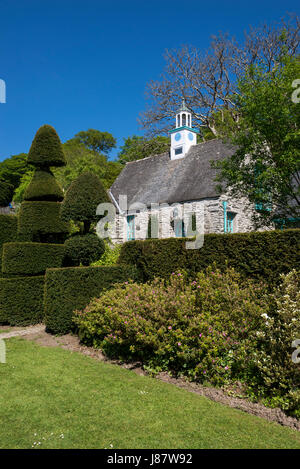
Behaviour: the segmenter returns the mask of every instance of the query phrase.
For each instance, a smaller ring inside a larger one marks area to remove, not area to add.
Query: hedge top
[[[99,204],[102,203],[109,202],[108,196],[99,178],[94,174],[89,172],[85,172],[78,177],[71,185],[68,190],[62,203],[61,214],[62,219],[66,221],[72,220],[75,222],[90,222],[97,221],[100,217],[96,215],[96,210]]]
[[[55,130],[52,126],[48,125],[43,125],[37,132],[32,143],[28,156],[27,160],[28,164],[31,164],[38,167],[48,167],[55,166],[57,167],[66,165],[66,162],[61,142]]]

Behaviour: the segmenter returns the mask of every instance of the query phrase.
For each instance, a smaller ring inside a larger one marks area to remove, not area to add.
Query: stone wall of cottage
[[[254,209],[253,205],[248,202],[246,198],[235,199],[229,198],[226,194],[219,197],[188,202],[169,205],[161,205],[157,210],[141,210],[135,213],[135,240],[143,240],[147,238],[148,228],[148,221],[150,214],[158,217],[159,223],[159,238],[166,238],[175,237],[174,223],[174,209],[178,212],[177,216],[182,219],[182,206],[184,205],[184,215],[185,227],[187,227],[192,214],[196,213],[196,223],[197,229],[205,234],[214,233],[224,233],[224,212],[223,201],[227,201],[227,212],[231,212],[235,214],[233,225],[233,232],[247,232],[255,230],[251,216]],[[115,229],[111,236],[113,243],[121,243],[127,241],[127,221],[126,216],[118,214],[116,216]],[[266,227],[260,229],[269,229]]]

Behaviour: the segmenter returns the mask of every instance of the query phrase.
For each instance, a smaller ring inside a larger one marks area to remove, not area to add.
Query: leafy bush
[[[184,270],[193,276],[215,262],[220,270],[224,269],[226,262],[245,277],[266,281],[272,286],[280,282],[280,274],[288,272],[300,265],[300,229],[291,230],[227,234],[207,234],[204,238],[204,246],[200,249],[192,250],[185,247],[186,239],[178,239],[174,238],[157,240],[131,241],[123,244],[119,260],[119,264],[136,265],[144,281],[152,280],[156,277],[168,278],[171,273],[176,270]]]
[[[265,321],[263,327],[258,331],[251,333],[251,339],[256,346],[252,353],[253,367],[253,371],[249,377],[249,384],[252,389],[252,393],[265,398],[266,402],[275,407],[278,406],[286,410],[300,418],[300,365],[293,362],[292,357],[292,342],[300,338],[300,274],[294,270],[285,276],[281,276],[282,284],[270,298],[271,306],[269,315],[265,315]]]
[[[81,236],[77,234],[67,240],[64,245],[65,247],[65,259],[66,265],[71,266],[78,266],[81,264],[84,266],[88,266],[94,261],[95,261],[101,257],[105,250],[104,241],[95,234],[90,233],[85,235]]]
[[[247,353],[249,346],[249,334],[252,329],[257,330],[263,321],[262,314],[268,312],[268,306],[264,294],[264,286],[250,281],[241,282],[241,277],[231,269],[227,269],[223,274],[217,269],[208,268],[205,272],[198,274],[196,281],[188,282],[184,274],[174,272],[168,280],[156,279],[151,283],[145,284],[128,283],[115,286],[113,290],[106,292],[99,298],[93,299],[83,311],[74,313],[74,322],[78,328],[79,337],[83,343],[101,348],[108,356],[129,360],[141,360],[146,367],[157,370],[169,370],[184,374],[201,382],[208,379],[215,384],[223,384],[231,379],[243,376],[247,361]]]
[[[14,326],[22,326],[39,323],[43,320],[44,313],[43,308],[44,276],[38,276],[34,277],[21,277],[5,279],[7,278],[0,279],[0,323],[7,323]]]
[[[108,241],[104,239],[105,250],[101,258],[92,264],[94,266],[107,266],[116,265],[120,254],[121,248],[121,244],[113,245]]]
[[[110,267],[81,267],[54,269],[47,269],[46,273],[45,294],[45,320],[47,331],[57,334],[63,334],[69,332],[72,328],[72,316],[74,310],[84,308],[93,297],[97,297],[106,289],[111,288],[114,284],[131,279],[136,280],[137,276],[136,269],[131,266],[112,266]]]
[[[56,244],[33,243],[27,242],[22,243],[18,242],[14,243],[6,243],[3,248],[3,263],[2,268],[4,274],[10,274],[22,276],[29,275],[40,275],[45,273],[46,269],[52,267],[62,267],[65,253],[64,245]]]

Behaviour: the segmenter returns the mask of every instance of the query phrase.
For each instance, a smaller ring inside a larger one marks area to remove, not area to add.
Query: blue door
[[[135,238],[135,224],[134,215],[131,215],[127,216],[127,239],[128,241],[136,239]]]
[[[174,229],[176,238],[177,237],[185,237],[184,221],[181,219],[176,219]]]
[[[235,214],[231,212],[227,212],[227,233],[233,233],[234,231],[234,220]]]

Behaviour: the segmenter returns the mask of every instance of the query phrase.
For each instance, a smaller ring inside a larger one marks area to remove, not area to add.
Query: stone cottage
[[[176,126],[171,132],[170,152],[127,163],[125,167],[110,189],[109,194],[116,210],[115,224],[111,241],[118,243],[135,239],[181,237],[190,236],[196,233],[227,233],[244,232],[255,230],[250,215],[256,208],[245,199],[233,199],[228,197],[226,193],[220,195],[216,189],[216,169],[212,168],[211,161],[217,161],[234,154],[234,147],[216,139],[197,144],[197,130],[192,128],[192,116],[184,102],[176,115]]]

